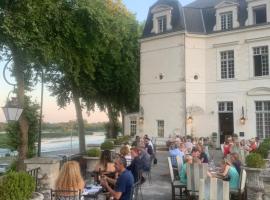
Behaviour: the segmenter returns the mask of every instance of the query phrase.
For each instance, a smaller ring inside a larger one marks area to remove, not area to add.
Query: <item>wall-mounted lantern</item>
[[[141,116],[139,119],[139,123],[142,124],[144,123],[144,117]]]
[[[189,116],[187,119],[187,123],[190,124],[192,124],[193,120],[192,116]]]
[[[244,112],[244,108],[242,105],[242,111],[240,119],[240,122],[243,126],[245,124],[246,120],[246,118]]]

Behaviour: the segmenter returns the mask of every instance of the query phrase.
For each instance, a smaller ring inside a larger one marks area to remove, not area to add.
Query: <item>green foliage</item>
[[[105,125],[105,130],[106,138],[116,138],[119,132],[120,130],[121,132],[121,125],[118,120],[111,120],[111,122],[107,122]]]
[[[24,106],[24,111],[23,111],[27,119],[29,124],[28,139],[28,157],[32,157],[34,156],[36,151],[35,147],[35,143],[37,140],[38,128],[39,118],[39,114],[38,109],[39,111],[39,105],[36,103],[31,102],[30,98],[26,96],[25,95]],[[11,150],[18,150],[18,147],[20,143],[19,127],[19,123],[17,122],[12,122],[14,123],[9,123],[6,130],[8,139],[7,140],[7,144]]]
[[[253,153],[249,154],[246,158],[246,163],[247,167],[254,168],[263,168],[265,166],[265,162],[260,154],[256,153]]]
[[[87,150],[86,154],[88,155],[86,156],[93,157],[99,157],[101,153],[100,149],[98,148],[92,148],[88,150]]]
[[[268,151],[270,151],[270,139],[265,139],[260,145],[256,151],[256,153],[260,154],[265,160],[268,156]]]
[[[115,145],[119,145],[129,142],[130,137],[126,135],[125,136],[117,137],[117,139],[115,139],[114,143]]]
[[[112,150],[114,147],[114,143],[110,141],[106,141],[102,143],[100,147],[102,151],[103,150]]]
[[[35,182],[33,178],[28,174],[24,172],[10,172],[2,178],[0,182],[0,200],[29,200],[31,196],[35,189]]]

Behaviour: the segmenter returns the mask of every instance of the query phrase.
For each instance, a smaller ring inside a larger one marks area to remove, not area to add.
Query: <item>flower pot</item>
[[[85,158],[87,162],[87,166],[86,171],[88,172],[90,172],[94,171],[95,167],[98,163],[99,161],[99,157],[93,157],[83,156],[84,160]]]
[[[269,174],[269,170],[268,173],[263,173],[265,174],[261,175],[261,177],[263,181],[264,190],[263,199],[266,200],[270,200],[270,175],[267,174]]]
[[[44,195],[40,193],[36,192],[35,192],[31,195],[33,196],[29,199],[32,200],[44,200]]]
[[[250,200],[262,200],[262,196],[264,191],[264,187],[262,177],[260,176],[262,172],[264,169],[259,168],[255,168],[243,167],[244,170],[245,168],[247,175],[246,185],[247,189],[247,199]]]
[[[114,147],[115,153],[119,154],[120,152],[120,148],[121,150],[122,145],[114,145]]]

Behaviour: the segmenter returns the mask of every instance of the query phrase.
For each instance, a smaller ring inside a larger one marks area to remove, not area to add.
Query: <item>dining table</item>
[[[99,197],[103,192],[103,187],[99,184],[87,184],[84,189],[82,193],[82,195],[84,198],[84,200],[90,200],[94,199],[95,200],[99,199]]]

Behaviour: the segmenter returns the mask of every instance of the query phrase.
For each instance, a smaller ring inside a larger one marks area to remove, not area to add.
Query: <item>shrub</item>
[[[265,162],[260,154],[256,153],[253,153],[249,154],[246,158],[246,163],[247,167],[254,168],[263,168],[265,166]]]
[[[126,136],[117,137],[119,138],[115,139],[114,143],[115,145],[119,145],[123,144],[130,141],[128,140],[130,139],[129,136],[125,135]]]
[[[270,139],[265,139],[260,145],[258,149],[257,148],[256,153],[260,154],[264,159],[268,157],[268,152],[270,149]]]
[[[90,149],[86,152],[87,156],[92,157],[99,157],[101,153],[100,149],[96,148],[92,148]]]
[[[100,147],[102,151],[103,150],[111,150],[115,147],[114,146],[113,142],[110,141],[106,141],[102,143]]]
[[[32,177],[28,174],[24,172],[10,172],[2,178],[0,184],[0,200],[28,200],[31,198],[32,194],[35,190],[35,182],[33,177]]]

